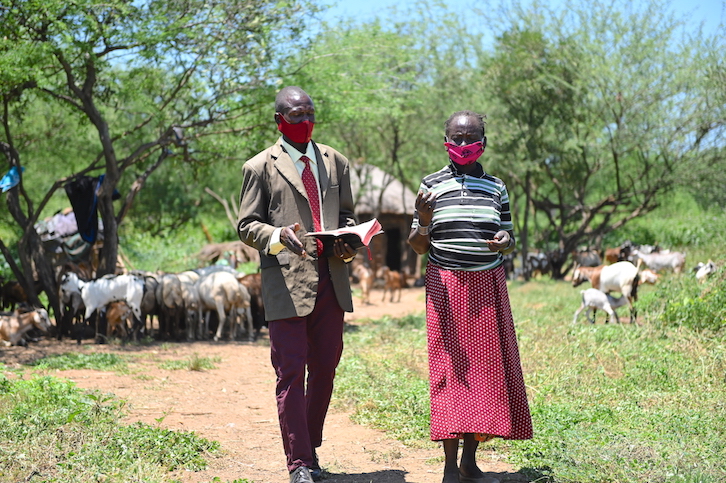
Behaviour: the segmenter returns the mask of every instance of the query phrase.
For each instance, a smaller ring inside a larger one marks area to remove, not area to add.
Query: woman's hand
[[[415,203],[415,208],[418,214],[419,226],[429,226],[432,220],[436,202],[435,195],[431,192],[424,193],[423,191],[419,191]]]
[[[485,240],[488,246],[491,251],[499,252],[503,252],[512,247],[513,243],[513,239],[509,233],[504,230],[499,230],[496,234],[492,240]]]

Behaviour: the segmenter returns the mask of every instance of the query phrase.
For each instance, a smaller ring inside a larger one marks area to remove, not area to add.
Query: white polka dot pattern
[[[478,433],[494,435],[507,439],[531,439],[532,425],[525,389],[513,320],[508,295],[504,268],[500,266],[495,269],[475,272],[445,270],[429,262],[426,273],[427,326],[430,378],[431,416],[431,440],[453,439],[464,433]]]

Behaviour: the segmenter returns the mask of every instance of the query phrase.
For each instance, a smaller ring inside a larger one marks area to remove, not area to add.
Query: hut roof
[[[408,188],[400,181],[392,175],[372,165],[365,164],[356,166],[351,165],[351,185],[356,206],[355,210],[356,214],[370,213],[393,214],[412,214],[416,197],[415,193]],[[379,206],[380,200],[380,210],[375,209]]]

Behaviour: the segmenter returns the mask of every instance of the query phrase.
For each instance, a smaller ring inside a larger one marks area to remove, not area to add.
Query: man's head
[[[296,124],[305,120],[310,120],[313,124],[315,121],[315,110],[313,102],[309,95],[302,89],[296,86],[286,86],[277,95],[275,101],[275,121],[279,124],[279,117],[284,116],[286,121],[291,124]]]
[[[306,144],[310,141],[315,121],[315,110],[313,102],[309,95],[299,87],[295,86],[289,86],[284,88],[277,94],[275,102],[275,121],[278,125],[278,129],[283,135],[287,141],[293,143],[298,148]]]

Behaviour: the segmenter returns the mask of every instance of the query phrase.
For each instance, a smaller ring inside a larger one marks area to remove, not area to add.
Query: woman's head
[[[485,126],[484,117],[472,111],[465,110],[456,112],[450,116],[445,123],[445,140],[444,145],[448,152],[450,160],[461,169],[465,166],[468,171],[475,167],[474,163],[483,153],[486,146]]]
[[[485,140],[485,116],[468,110],[454,112],[444,123],[445,131],[445,141],[458,145],[465,145]]]

